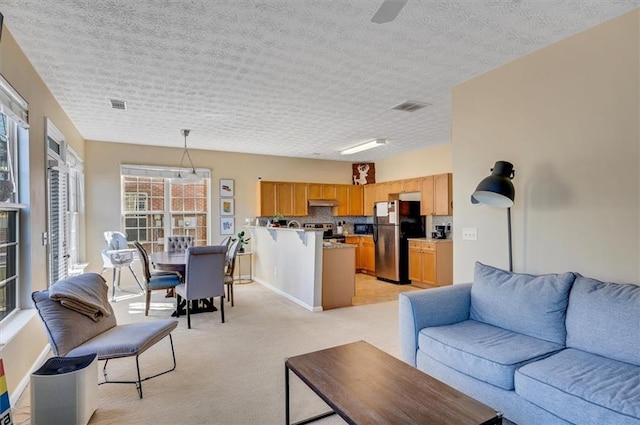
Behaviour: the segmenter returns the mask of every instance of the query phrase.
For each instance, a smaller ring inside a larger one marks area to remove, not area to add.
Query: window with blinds
[[[48,255],[49,285],[73,274],[81,273],[86,265],[81,262],[84,255],[80,249],[81,232],[84,209],[84,183],[83,164],[79,157],[67,144],[63,136],[48,119],[47,122],[47,136],[46,141],[48,162],[47,173],[47,188],[48,232],[49,236]]]

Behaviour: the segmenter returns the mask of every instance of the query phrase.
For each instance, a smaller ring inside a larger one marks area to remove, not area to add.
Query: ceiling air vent
[[[110,99],[111,107],[114,109],[122,110],[126,110],[127,109],[126,102],[122,100]]]
[[[408,101],[402,102],[402,103],[391,108],[392,110],[396,110],[409,112],[413,112],[431,105],[429,103],[419,102],[406,100]]]

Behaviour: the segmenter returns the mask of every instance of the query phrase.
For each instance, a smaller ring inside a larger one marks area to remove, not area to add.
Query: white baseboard
[[[323,311],[322,306],[316,307],[311,306],[292,296],[278,288],[277,288],[266,282],[261,279],[254,277],[254,281],[282,296],[297,304],[306,309],[313,312],[319,312]]]

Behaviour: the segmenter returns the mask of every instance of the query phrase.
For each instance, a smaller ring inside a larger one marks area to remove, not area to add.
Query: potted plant
[[[273,216],[273,217],[271,221],[271,227],[280,227],[282,223],[281,222],[284,218],[282,214],[278,212]]]
[[[239,249],[238,252],[243,253],[244,251],[244,245],[246,245],[251,238],[250,237],[246,238],[245,237],[245,231],[242,231],[237,234],[237,237],[236,237],[231,240],[234,241],[238,240],[239,245]]]

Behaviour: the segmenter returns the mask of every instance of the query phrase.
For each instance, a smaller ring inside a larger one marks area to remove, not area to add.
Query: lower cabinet
[[[449,285],[453,283],[453,241],[438,241],[438,242],[415,240],[409,240],[409,278],[415,286],[428,287]]]
[[[373,238],[369,236],[347,236],[345,239],[345,243],[351,244],[356,246],[355,259],[355,269],[358,271],[369,274],[375,274],[375,255]]]
[[[369,236],[361,236],[361,272],[373,275],[375,274],[375,249],[373,239],[373,237]]]
[[[361,249],[360,244],[361,246],[360,239],[362,239],[358,236],[346,236],[345,239],[345,243],[355,245],[355,267],[356,271],[360,270],[361,268],[361,261],[360,257]]]

